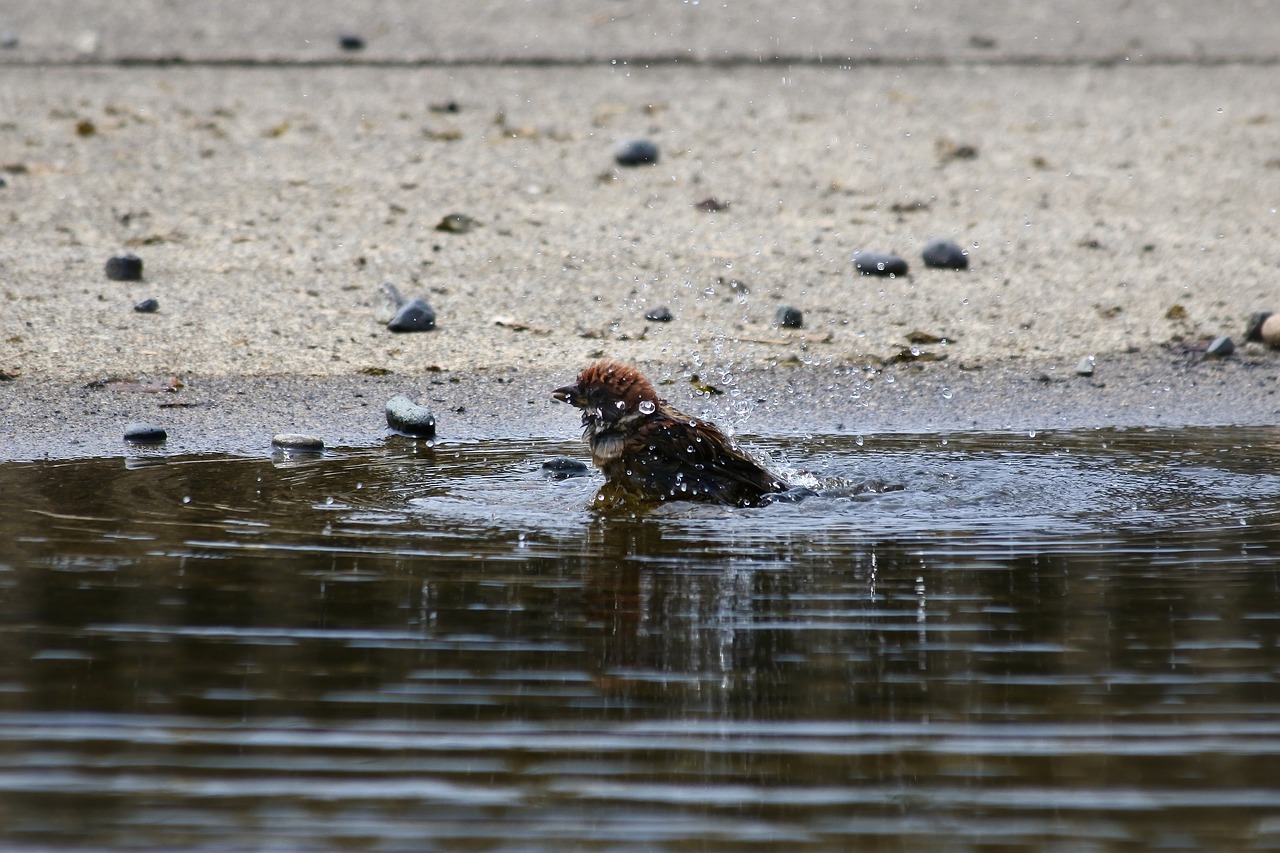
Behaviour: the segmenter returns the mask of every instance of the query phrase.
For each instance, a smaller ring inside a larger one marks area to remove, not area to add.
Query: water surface
[[[1280,429],[810,438],[750,444],[797,477],[839,495],[871,482],[901,489],[746,510],[675,504],[636,516],[591,511],[597,476],[555,481],[539,470],[546,457],[584,454],[579,444],[486,442],[422,445],[390,438],[385,446],[294,457],[172,457],[157,449],[126,458],[0,465],[0,847],[435,850],[1273,850],[1280,847]]]

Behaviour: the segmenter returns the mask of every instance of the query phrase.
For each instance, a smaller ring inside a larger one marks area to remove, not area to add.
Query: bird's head
[[[583,424],[597,429],[607,428],[621,421],[652,414],[658,406],[659,399],[653,387],[640,371],[627,364],[610,360],[593,363],[581,372],[574,383],[554,390],[551,395],[555,400],[568,403],[583,410]]]

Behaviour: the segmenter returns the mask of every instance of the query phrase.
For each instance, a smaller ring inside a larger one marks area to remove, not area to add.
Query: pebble
[[[940,239],[936,239],[926,244],[922,252],[922,258],[925,265],[929,267],[961,270],[967,269],[969,260],[968,255],[959,245],[952,241]]]
[[[1235,351],[1235,345],[1231,338],[1227,336],[1219,336],[1212,341],[1208,346],[1205,352],[1206,356],[1224,358],[1229,356]]]
[[[673,321],[674,317],[668,307],[664,306],[659,306],[650,310],[645,313],[645,319],[656,322],[660,322],[664,323]]]
[[[1249,317],[1245,338],[1248,342],[1262,342],[1272,347],[1280,348],[1280,316],[1266,311],[1255,313]]]
[[[1262,323],[1260,331],[1262,341],[1273,348],[1280,348],[1280,316],[1274,315],[1269,317]]]
[[[143,271],[143,261],[134,254],[126,254],[109,258],[105,265],[105,273],[108,279],[116,281],[137,281],[142,279]]]
[[[324,442],[320,437],[306,434],[288,433],[282,433],[272,436],[272,443],[275,447],[288,450],[318,452],[324,450]]]
[[[167,433],[164,428],[153,424],[139,422],[126,425],[123,436],[124,440],[131,443],[161,443],[167,441]]]
[[[159,303],[157,299],[153,298],[147,298],[134,304],[133,308],[135,312],[144,313],[155,313],[159,308]]]
[[[348,51],[359,51],[364,49],[365,45],[364,39],[360,36],[355,34],[347,33],[339,36],[339,45],[341,49]]]
[[[414,403],[405,396],[397,396],[390,399],[384,407],[388,426],[395,431],[414,437],[434,438],[436,431],[436,424],[434,415],[428,408]]]
[[[14,32],[7,31],[0,33],[0,48],[11,49],[18,47],[20,43],[20,38],[18,34]]]
[[[615,150],[615,161],[621,166],[653,165],[659,161],[659,150],[657,144],[647,139],[633,139],[621,141]]]
[[[1085,356],[1078,363],[1075,370],[1076,374],[1080,376],[1093,376],[1095,368],[1095,360],[1093,356]]]
[[[907,275],[908,270],[907,261],[896,254],[867,251],[859,251],[854,253],[854,267],[863,274],[889,276]]]
[[[382,290],[396,305],[395,314],[387,324],[389,330],[395,332],[429,331],[435,329],[436,313],[426,301],[420,298],[406,299],[392,283],[388,282],[382,285]]]
[[[590,469],[587,464],[574,458],[561,456],[548,459],[542,463],[541,468],[544,473],[553,479],[560,480],[587,475]]]
[[[793,328],[798,329],[803,327],[803,316],[801,310],[791,306],[785,305],[780,307],[775,314],[775,324],[784,328]]]
[[[452,213],[442,217],[435,227],[435,231],[458,234],[466,234],[480,226],[480,222],[467,214],[459,213]]]

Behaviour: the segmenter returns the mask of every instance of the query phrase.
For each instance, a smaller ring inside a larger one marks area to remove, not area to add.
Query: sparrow
[[[650,382],[637,368],[617,361],[602,360],[585,368],[573,383],[554,390],[551,398],[582,410],[583,440],[589,445],[594,464],[606,475],[606,485],[601,495],[623,501],[629,498],[644,501],[692,500],[743,506],[759,505],[765,495],[789,490],[788,484],[741,451],[715,424],[684,414],[659,397]]]

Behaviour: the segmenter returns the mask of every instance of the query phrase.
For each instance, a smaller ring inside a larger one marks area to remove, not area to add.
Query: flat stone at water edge
[[[428,408],[414,403],[405,396],[395,396],[385,404],[385,413],[388,426],[394,430],[415,437],[434,437],[436,430],[435,416]]]
[[[159,302],[154,298],[147,298],[134,304],[133,311],[140,313],[155,313],[159,308]]]
[[[561,456],[548,459],[543,462],[541,466],[542,471],[553,479],[561,480],[586,475],[590,469],[587,464],[574,458]]]
[[[293,433],[279,433],[272,436],[272,445],[282,449],[317,452],[324,450],[324,443],[321,438],[313,435]]]
[[[148,423],[137,422],[126,425],[123,436],[124,440],[131,443],[160,443],[167,440],[167,431],[162,427]]]

